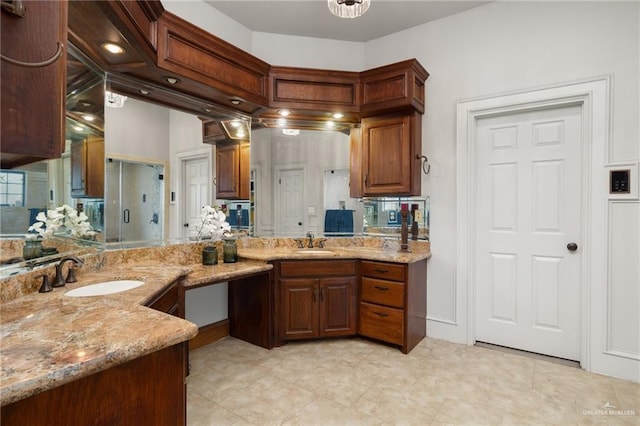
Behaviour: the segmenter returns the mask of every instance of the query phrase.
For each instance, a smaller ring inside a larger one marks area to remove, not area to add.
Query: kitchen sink
[[[108,281],[82,287],[70,291],[64,294],[67,296],[74,297],[83,297],[98,296],[119,293],[138,287],[144,284],[144,281],[130,280],[116,280],[112,281]]]

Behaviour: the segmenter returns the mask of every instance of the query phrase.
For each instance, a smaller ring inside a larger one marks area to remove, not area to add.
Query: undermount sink
[[[300,249],[299,248],[298,253],[317,254],[333,254],[333,252],[328,250],[314,249]]]
[[[65,293],[66,296],[77,297],[99,296],[117,293],[133,289],[144,284],[144,281],[128,280],[117,280],[113,281],[103,282],[78,288]]]

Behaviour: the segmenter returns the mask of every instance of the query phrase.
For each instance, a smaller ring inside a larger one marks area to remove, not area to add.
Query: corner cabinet
[[[216,198],[221,199],[240,199],[244,200],[250,198],[250,145],[249,141],[242,141],[238,142],[232,142],[218,143],[216,146],[216,177],[215,181],[216,193]]]
[[[360,130],[354,129],[351,139],[351,181],[356,183],[351,188],[351,197],[395,195],[421,195],[421,164],[418,157],[421,150],[421,114],[417,112],[371,117],[362,119]]]
[[[2,103],[0,139],[2,143],[1,168],[10,168],[40,160],[60,157],[64,148],[64,120],[66,96],[66,55],[68,3],[64,1],[26,1],[26,10],[22,18],[6,11],[5,7],[17,6],[18,2],[3,2],[0,30],[1,50],[2,54],[0,88],[2,95]],[[9,62],[5,58],[16,61],[30,63],[46,62],[38,67],[27,67]]]
[[[384,262],[361,261],[361,298],[359,314],[359,327],[358,334],[400,346],[403,353],[409,353],[426,335],[426,259],[409,264],[400,264]]]
[[[105,152],[104,138],[91,135],[84,141],[76,141],[71,143],[71,196],[74,198],[104,198]]]
[[[279,334],[281,340],[294,340],[324,337],[356,335],[357,305],[356,262],[347,260],[331,261],[320,260],[316,261],[304,261],[282,261],[279,268],[280,274],[279,284],[280,296],[280,329]]]

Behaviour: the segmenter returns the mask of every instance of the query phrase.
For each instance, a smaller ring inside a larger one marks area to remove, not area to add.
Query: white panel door
[[[195,237],[198,230],[194,224],[200,223],[200,216],[202,211],[202,207],[210,204],[209,196],[210,192],[209,180],[210,182],[209,162],[207,158],[201,159],[185,160],[184,167],[184,192],[185,196],[184,205],[184,215],[185,221],[183,225],[183,236],[188,237]]]
[[[580,354],[580,249],[569,251],[568,243],[580,244],[581,205],[580,201],[581,127],[581,109],[576,106],[509,114],[477,120],[477,151],[476,282],[476,340],[578,361]]]
[[[292,170],[278,170],[275,176],[276,194],[275,200],[276,204],[274,210],[276,215],[277,231],[277,235],[296,236],[304,235],[304,169],[294,169]]]

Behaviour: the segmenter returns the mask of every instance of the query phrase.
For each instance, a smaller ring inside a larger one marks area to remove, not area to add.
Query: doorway
[[[475,220],[476,236],[475,256],[476,288],[475,311],[476,340],[484,342],[577,361],[580,356],[581,250],[581,179],[582,111],[579,104],[506,113],[481,118],[476,121],[476,198]]]
[[[151,163],[139,162],[108,158],[105,169],[106,192],[105,199],[105,236],[106,242],[116,242],[156,240],[162,239],[164,234],[164,165]]]
[[[197,229],[192,225],[199,222],[202,211],[202,207],[211,203],[209,198],[211,191],[209,184],[210,176],[209,158],[205,157],[183,160],[183,180],[185,199],[183,205],[183,210],[182,217],[184,218],[183,229],[183,237],[196,237]]]
[[[274,212],[276,227],[276,235],[283,236],[301,236],[305,234],[305,222],[304,218],[305,202],[304,196],[305,180],[305,168],[276,168],[274,175]]]

